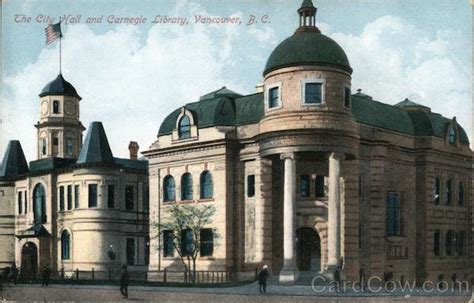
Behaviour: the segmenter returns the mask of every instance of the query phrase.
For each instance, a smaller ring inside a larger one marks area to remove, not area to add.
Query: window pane
[[[317,175],[316,178],[315,182],[316,196],[318,198],[325,197],[324,179],[324,176],[322,175]]]
[[[64,230],[61,236],[61,256],[63,260],[69,260],[70,258],[70,236],[68,232]]]
[[[134,190],[133,186],[128,185],[127,187],[126,185],[125,194],[126,210],[134,210]]]
[[[448,138],[449,144],[454,145],[456,143],[457,135],[455,130],[452,126],[451,128],[450,126],[448,134]]]
[[[248,175],[247,178],[247,197],[254,197],[255,195],[255,175]]]
[[[433,250],[435,256],[439,256],[440,254],[440,230],[436,230],[434,233],[434,237]]]
[[[345,88],[344,99],[344,106],[348,108],[350,107],[351,93],[351,92],[350,88],[345,87],[347,88]]]
[[[322,84],[320,83],[306,83],[305,86],[305,103],[308,104],[321,104],[322,100],[321,92],[322,90]]]
[[[73,142],[73,138],[68,137],[66,140],[66,152],[68,156],[72,156],[73,152],[73,146],[74,146]]]
[[[386,209],[387,215],[386,214],[387,222],[387,235],[401,235],[401,212],[399,198],[398,194],[393,192],[389,192],[387,198],[387,211]]]
[[[193,190],[192,177],[190,173],[186,173],[182,176],[181,185],[181,200],[185,201],[186,200],[192,200],[193,198]]]
[[[126,242],[126,255],[127,265],[134,265],[135,263],[135,240],[133,239],[128,238]]]
[[[446,234],[446,241],[445,245],[446,255],[451,256],[453,252],[453,233],[452,231],[448,231]]]
[[[92,208],[93,207],[97,207],[97,184],[89,184],[88,189],[89,189],[88,196],[88,207]]]
[[[75,208],[78,208],[79,206],[79,185],[75,185],[74,190],[74,196],[75,194],[74,200]]]
[[[22,196],[22,192],[18,192],[18,214],[22,214],[23,211],[22,210],[23,205]]]
[[[440,199],[440,178],[436,177],[435,180],[435,194],[434,192],[435,200],[435,205],[439,205]]]
[[[465,205],[464,204],[464,187],[462,182],[459,182],[458,189],[458,204],[461,206]]]
[[[165,184],[163,185],[164,191],[164,196],[163,201],[175,201],[175,182],[173,177],[171,176],[166,176],[164,179],[163,183]]]
[[[278,87],[274,87],[270,89],[269,90],[268,103],[270,108],[278,107],[280,105],[279,96],[279,89]]]
[[[107,194],[108,200],[108,208],[114,208],[115,200],[115,189],[113,184],[109,184],[108,187],[108,196]]]
[[[67,188],[67,209],[70,210],[72,209],[72,185],[68,185]]]
[[[60,201],[59,203],[60,211],[64,211],[64,186],[60,186],[59,191],[59,201]]]
[[[300,180],[300,196],[303,197],[309,197],[310,195],[310,176],[308,175],[301,175]]]
[[[178,135],[180,139],[190,138],[191,133],[190,132],[190,120],[188,116],[186,115],[184,115],[181,119],[179,123],[178,130]]]
[[[144,212],[148,212],[149,210],[149,187],[147,186],[144,187],[143,202],[143,210]]]
[[[194,249],[193,236],[191,229],[185,229],[187,230],[183,230],[181,236],[181,253],[184,257],[185,256],[191,255]]]
[[[166,230],[164,231],[163,232],[163,253],[164,257],[172,257],[174,254],[173,238],[173,234],[172,231]]]
[[[211,229],[202,229],[200,232],[200,243],[201,241],[200,254],[202,256],[212,256],[213,254],[213,230]]]
[[[451,180],[447,180],[446,182],[445,191],[445,199],[446,205],[450,205],[451,203],[451,195],[452,197],[451,190]]]
[[[201,174],[200,181],[200,198],[203,199],[207,199],[212,198],[213,194],[213,188],[212,177],[209,171],[205,171]]]
[[[28,212],[28,202],[27,191],[24,191],[24,213],[27,214]]]
[[[53,101],[53,113],[58,114],[60,112],[59,107],[59,101],[55,101],[57,100]]]

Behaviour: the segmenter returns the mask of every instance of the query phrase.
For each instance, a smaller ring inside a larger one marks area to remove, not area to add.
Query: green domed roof
[[[338,67],[352,74],[352,69],[350,66],[349,61],[343,49],[332,39],[316,31],[297,31],[294,35],[281,42],[274,50],[267,61],[263,75],[280,68],[302,65],[322,65]]]
[[[76,90],[72,85],[72,84],[68,82],[63,78],[62,74],[59,74],[55,79],[47,84],[39,95],[41,97],[49,95],[61,95],[73,97],[80,99],[81,99]]]

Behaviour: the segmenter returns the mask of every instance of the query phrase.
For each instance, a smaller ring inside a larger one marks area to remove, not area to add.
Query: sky
[[[254,93],[256,85],[263,82],[262,74],[266,61],[275,47],[282,41],[293,34],[298,25],[297,12],[302,0],[144,0],[140,1],[128,0],[97,1],[87,0],[4,0],[2,7],[2,85],[0,109],[0,156],[4,153],[8,140],[20,140],[28,161],[36,160],[36,130],[33,125],[39,120],[39,94],[44,86],[58,75],[59,67],[59,43],[45,45],[44,29],[49,22],[57,23],[62,15],[62,73],[65,79],[73,84],[81,97],[81,121],[87,127],[91,121],[102,121],[115,157],[128,157],[128,141],[137,141],[142,152],[155,141],[161,122],[173,110],[187,103],[198,100],[200,96],[224,86],[242,94]],[[472,39],[471,6],[467,0],[312,0],[318,9],[317,24],[321,31],[339,43],[345,51],[354,70],[352,77],[353,94],[358,89],[384,103],[395,104],[408,98],[450,118],[455,117],[472,137],[471,61]],[[196,21],[197,16],[208,17],[238,17],[241,22],[234,24],[202,24]],[[156,16],[187,19],[183,25],[167,23],[153,23]],[[135,18],[139,24],[119,24],[123,18]],[[251,16],[255,16],[256,23],[247,24]]]

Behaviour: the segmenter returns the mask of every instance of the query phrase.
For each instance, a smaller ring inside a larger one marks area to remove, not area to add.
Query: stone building
[[[35,126],[37,130],[37,159],[27,164],[19,141],[10,141],[0,167],[0,254],[0,268],[10,266],[15,262],[22,276],[33,276],[44,266],[49,266],[54,270],[63,270],[67,273],[77,269],[85,271],[96,270],[96,275],[118,269],[123,264],[128,264],[135,270],[146,270],[148,263],[148,163],[137,159],[138,146],[135,141],[130,144],[130,159],[113,158],[102,123],[92,121],[83,143],[82,134],[85,129],[81,123],[79,114],[81,98],[74,87],[60,75],[43,88],[39,96],[40,120]]]
[[[234,271],[243,275],[252,273],[257,266],[267,264],[281,281],[292,282],[300,276],[322,274],[331,276],[338,267],[346,279],[355,280],[376,276],[408,281],[469,279],[473,269],[472,225],[472,153],[466,133],[454,118],[446,118],[427,107],[406,99],[393,106],[375,100],[360,90],[352,95],[351,79],[352,69],[344,51],[335,41],[321,33],[315,22],[316,9],[310,0],[305,0],[298,10],[300,25],[294,34],[279,44],[271,54],[263,71],[264,81],[255,94],[241,95],[224,87],[201,97],[198,101],[185,104],[168,115],[159,128],[158,138],[144,154],[149,160],[151,220],[157,220],[166,215],[167,206],[175,204],[214,204],[217,210],[212,225],[220,235],[219,243],[199,258],[198,269]],[[180,266],[177,254],[172,251],[166,232],[153,229],[149,270],[153,271]],[[212,244],[212,233],[202,240]]]

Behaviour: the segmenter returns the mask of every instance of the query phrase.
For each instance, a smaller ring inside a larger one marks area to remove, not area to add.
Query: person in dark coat
[[[127,266],[123,264],[122,269],[122,273],[120,283],[120,291],[124,298],[128,298],[128,290],[129,278],[129,274],[127,270]]]
[[[51,269],[48,263],[48,265],[45,266],[42,271],[42,286],[48,287],[50,280],[51,273]]]
[[[268,266],[264,264],[262,269],[257,276],[257,278],[259,285],[259,289],[260,293],[266,293],[267,280],[269,276],[269,273]]]
[[[11,268],[11,277],[12,281],[14,284],[15,285],[17,284],[18,276],[18,270],[15,263],[14,262]]]

